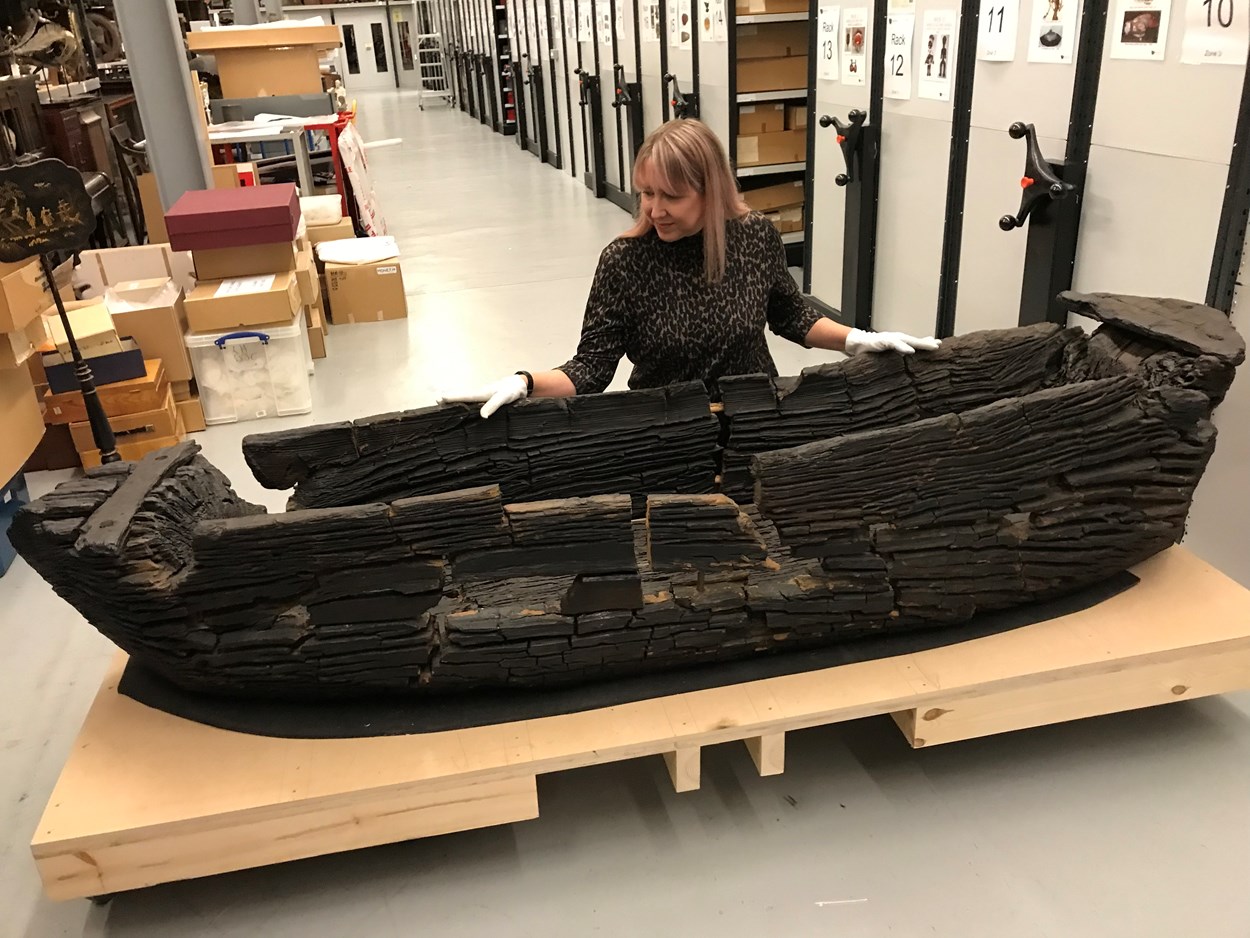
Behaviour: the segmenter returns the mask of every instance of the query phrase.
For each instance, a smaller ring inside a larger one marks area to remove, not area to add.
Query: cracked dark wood
[[[505,686],[539,687],[767,653],[961,621],[978,612],[1058,595],[1103,579],[1180,539],[1194,490],[1216,444],[1210,411],[1224,396],[1245,348],[1219,313],[1192,304],[1097,295],[1067,299],[1104,322],[1094,336],[1048,324],[954,338],[934,354],[862,356],[786,379],[752,376],[722,379],[723,413],[713,417],[704,391],[693,386],[524,404],[484,422],[466,407],[435,408],[247,438],[244,452],[263,485],[296,488],[289,513],[270,515],[240,499],[193,443],[71,480],[17,513],[10,536],[25,558],[96,627],[137,659],[184,687],[233,696],[323,697],[385,692],[419,694]]]

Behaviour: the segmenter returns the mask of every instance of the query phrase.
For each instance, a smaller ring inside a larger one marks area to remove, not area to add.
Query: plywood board
[[[771,736],[796,729],[886,713],[919,712],[930,743],[941,720],[922,720],[930,710],[967,711],[976,727],[987,733],[1158,702],[1161,677],[1166,699],[1178,700],[1250,685],[1250,592],[1177,546],[1136,567],[1141,583],[1093,608],[1002,634],[930,651],[535,720],[415,736],[327,740],[268,739],[215,729],[152,710],[115,692],[125,658],[119,655],[87,717],[32,841],[33,852],[48,894],[57,899],[103,893],[440,832],[433,806],[452,812],[451,831],[535,816],[531,787],[537,774],[666,753],[682,788],[696,786],[699,747]],[[344,823],[344,817],[375,817],[412,817],[412,824],[364,825],[364,832]],[[1183,661],[1186,691],[1178,695],[1167,682]],[[976,705],[975,700],[995,696],[1012,702],[1009,708]],[[779,750],[760,749],[764,766],[778,766]],[[1075,711],[1062,701],[1071,687],[1084,702]],[[1114,686],[1100,679],[1137,674]]]

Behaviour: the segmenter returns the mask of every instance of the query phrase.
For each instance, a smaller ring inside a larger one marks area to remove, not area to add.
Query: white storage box
[[[188,332],[185,337],[199,389],[206,425],[213,425],[270,417],[308,413],[312,407],[310,380],[313,366],[302,309],[289,324],[261,326],[245,331],[218,333]]]

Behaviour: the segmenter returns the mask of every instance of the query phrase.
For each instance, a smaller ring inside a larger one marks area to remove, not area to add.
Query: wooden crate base
[[[89,713],[32,841],[32,850],[48,896],[58,899],[91,896],[372,845],[537,818],[536,778],[540,773],[661,754],[679,792],[699,788],[701,747],[742,740],[762,776],[783,772],[786,731],[891,713],[915,747],[1250,688],[1250,592],[1182,549],[1173,548],[1135,568],[1141,583],[1089,610],[946,648],[560,716],[418,736],[331,740],[270,739],[211,728],[145,707],[115,692],[125,658],[119,655]]]

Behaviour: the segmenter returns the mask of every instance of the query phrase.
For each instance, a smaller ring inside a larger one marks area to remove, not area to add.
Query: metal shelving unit
[[[809,20],[809,14],[804,12],[797,13],[757,14],[740,15],[736,17],[736,24],[743,25],[770,23],[801,22]]]
[[[745,104],[786,100],[791,99],[806,98],[808,94],[807,88],[747,93],[740,93],[735,96],[736,103]]]
[[[738,168],[735,173],[740,177],[772,175],[794,172],[804,172],[806,168],[806,162],[790,162],[792,163],[770,164]]]
[[[791,23],[809,23],[811,31],[815,29],[815,0],[811,0],[810,10],[801,12],[737,14],[734,7],[728,7],[729,31],[729,70],[730,130],[729,143],[731,160],[736,163],[739,126],[739,106],[770,102],[806,103],[809,111],[807,126],[811,126],[811,99],[809,87],[788,88],[775,90],[739,93],[737,84],[738,34],[739,27],[762,27],[768,24]],[[805,212],[810,212],[811,186],[808,170],[811,152],[809,131],[808,160],[734,168],[744,191],[800,179],[804,181],[804,196]],[[789,266],[806,266],[806,222],[803,230],[781,233]],[[811,46],[809,37],[809,56],[808,85],[812,85]]]

